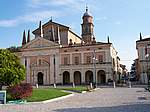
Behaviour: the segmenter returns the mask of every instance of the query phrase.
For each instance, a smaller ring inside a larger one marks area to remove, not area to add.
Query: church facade
[[[67,26],[54,22],[51,20],[44,24],[40,22],[39,27],[32,32],[35,36],[34,40],[30,40],[30,31],[28,31],[28,35],[26,40],[25,30],[23,34],[23,39],[22,43],[21,52],[17,52],[17,55],[20,57],[21,63],[25,65],[26,69],[26,82],[33,85],[37,84],[41,85],[62,84],[69,84],[74,83],[79,85],[82,84],[87,84],[91,83],[104,84],[111,80],[117,81],[118,78],[117,73],[119,68],[117,58],[117,52],[114,48],[112,42],[111,44],[108,37],[108,42],[97,42],[95,38],[94,33],[93,17],[89,13],[87,7],[85,12],[82,18],[83,22],[81,25],[82,29],[82,33],[81,37],[75,33]]]

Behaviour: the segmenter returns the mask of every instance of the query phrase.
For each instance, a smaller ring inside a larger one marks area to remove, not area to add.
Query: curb
[[[39,102],[30,102],[24,103],[25,105],[32,104],[45,103],[47,103],[60,100],[73,96],[74,96],[74,94],[70,94],[68,95],[56,98],[54,98],[52,99]],[[22,104],[0,104],[1,105],[24,105]]]
[[[83,91],[80,93],[84,94],[82,93],[87,93],[87,91]]]
[[[68,95],[56,98],[54,98],[52,99],[39,102],[28,102],[24,104],[31,104],[44,103],[49,103],[55,101],[61,100],[69,97],[74,96],[74,94],[70,94]]]
[[[95,90],[99,90],[101,88],[94,88],[96,89],[92,89]]]
[[[42,101],[42,103],[47,103],[60,100],[73,96],[74,96],[74,94],[70,94],[68,95],[56,98],[50,100]]]

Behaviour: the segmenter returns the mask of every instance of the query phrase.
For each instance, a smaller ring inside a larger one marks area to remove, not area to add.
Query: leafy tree
[[[25,79],[25,68],[24,66],[20,64],[20,61],[18,57],[13,53],[12,53],[8,50],[4,49],[0,49],[0,90],[1,90],[3,85],[11,86],[12,85],[18,84],[23,80]]]
[[[6,49],[9,50],[11,52],[20,52],[22,50],[20,49],[21,47],[12,46]]]

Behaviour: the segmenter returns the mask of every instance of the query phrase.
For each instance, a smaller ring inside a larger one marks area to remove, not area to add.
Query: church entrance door
[[[43,73],[41,72],[39,72],[37,76],[38,85],[43,85]]]

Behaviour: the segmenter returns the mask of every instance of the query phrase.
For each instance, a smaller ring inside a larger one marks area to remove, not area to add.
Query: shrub
[[[23,83],[13,86],[8,87],[7,91],[13,99],[24,99],[32,95],[32,86],[30,84],[26,83]]]

